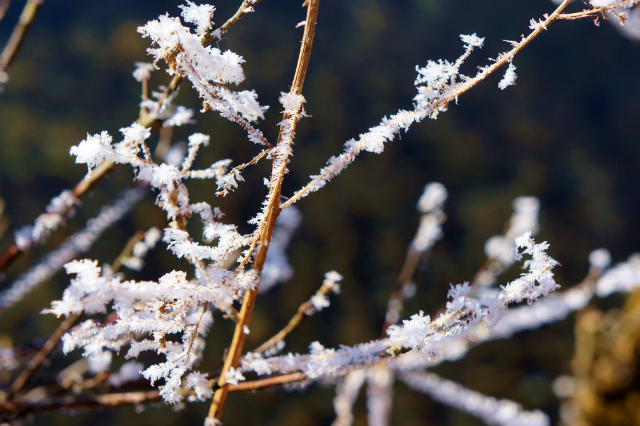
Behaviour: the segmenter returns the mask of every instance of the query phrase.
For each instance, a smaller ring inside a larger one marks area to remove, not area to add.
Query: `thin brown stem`
[[[297,372],[295,373],[288,374],[257,380],[242,382],[232,386],[228,386],[230,392],[247,391],[251,391],[264,388],[286,384],[303,381],[307,378],[304,373]]]
[[[220,28],[220,34],[227,32],[232,26],[245,16],[253,12],[253,7],[263,0],[244,0],[243,2],[234,15],[225,22]]]
[[[11,0],[0,0],[0,21],[3,19],[9,6],[11,2]]]
[[[0,72],[8,72],[18,55],[29,31],[43,3],[43,0],[28,0],[12,33],[4,49],[0,55]]]
[[[208,419],[219,420],[230,388],[226,384],[225,376],[231,367],[237,366],[240,358],[246,337],[246,330],[249,325],[255,302],[258,288],[254,287],[245,293],[239,319],[235,329],[232,341],[218,384],[220,388],[216,390],[208,415]],[[255,259],[253,268],[261,275],[270,241],[280,209],[281,186],[286,169],[288,156],[273,164],[271,186],[264,218],[259,228],[254,245],[259,241],[259,247]],[[304,81],[309,62],[317,18],[319,0],[313,0],[307,3],[307,15],[304,35],[296,69],[290,93],[301,94]],[[284,120],[292,119],[290,134],[294,134],[298,116],[285,114]],[[285,129],[281,128],[278,139],[278,146],[283,142]]]
[[[142,94],[141,96],[143,101],[149,100],[151,96],[151,89],[150,78],[143,78],[141,84],[142,90]],[[148,115],[149,111],[147,107],[145,106],[141,106],[139,114],[139,117],[144,117]]]
[[[149,391],[143,391],[105,394],[101,395],[85,396],[72,396],[56,398],[49,398],[33,401],[24,401],[14,402],[10,401],[0,404],[0,417],[17,416],[43,411],[62,411],[112,407],[124,405],[132,405],[147,404],[153,402],[160,401],[161,397],[158,390],[151,390]]]
[[[137,231],[129,240],[122,251],[114,261],[111,268],[112,272],[116,272],[120,269],[127,258],[131,257],[134,248],[137,243],[143,241],[145,237],[145,233],[142,231]]]
[[[388,304],[387,313],[385,317],[385,321],[382,328],[381,335],[383,338],[387,338],[387,331],[389,327],[397,322],[397,319],[392,319],[391,311],[397,311],[399,315],[399,312],[406,298],[406,286],[410,285],[423,253],[415,249],[412,243],[407,252],[404,263],[399,276],[396,288],[389,299]]]
[[[35,401],[7,401],[0,404],[0,417],[13,417],[45,411],[59,411],[95,409],[129,405],[142,405],[160,402],[161,398],[158,390],[149,390],[145,391],[121,392],[89,396],[71,396],[55,398],[48,398]],[[229,392],[235,392],[250,391],[303,381],[307,378],[303,373],[292,373],[275,377],[238,383],[238,385],[229,386]]]
[[[311,299],[310,299],[300,305],[295,313],[286,326],[269,339],[262,344],[252,352],[261,353],[267,351],[274,346],[283,341],[286,337],[303,323],[306,318],[316,313],[317,309],[315,308]],[[329,285],[323,284],[315,294],[316,296],[325,297],[335,290],[333,285]]]
[[[65,332],[71,328],[78,320],[81,316],[81,314],[72,314],[63,321],[49,338],[44,345],[28,363],[25,368],[14,381],[7,392],[6,400],[9,401],[15,396],[42,365],[44,362],[51,354],[57,346]]]

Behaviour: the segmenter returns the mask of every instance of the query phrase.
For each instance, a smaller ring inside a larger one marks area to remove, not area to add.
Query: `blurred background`
[[[366,153],[324,189],[298,202],[303,218],[289,251],[295,277],[259,299],[246,348],[255,347],[284,325],[297,308],[320,286],[324,273],[333,269],[344,275],[341,295],[333,298],[332,307],[309,319],[288,341],[285,351],[304,351],[316,339],[329,348],[378,338],[387,303],[419,219],[415,206],[425,184],[437,180],[447,187],[445,236],[416,276],[418,294],[405,309],[406,317],[420,310],[433,314],[444,305],[449,284],[470,280],[484,262],[483,242],[501,232],[512,211],[512,199],[529,194],[541,199],[541,230],[538,239],[550,242],[550,254],[561,263],[555,275],[565,289],[581,281],[588,271],[588,253],[599,247],[609,248],[614,262],[623,261],[639,247],[640,175],[640,44],[624,37],[608,22],[557,22],[514,59],[518,84],[500,92],[497,85],[502,73],[488,78],[438,117],[414,126],[378,155]],[[8,230],[0,242],[0,252],[13,244],[12,231],[32,223],[52,197],[73,186],[87,173],[85,165],[76,165],[67,152],[87,135],[106,130],[117,138],[119,128],[130,125],[138,116],[141,85],[130,76],[136,61],[147,61],[148,42],[136,32],[137,27],[166,12],[177,16],[179,1],[117,0],[106,2],[45,2],[0,98],[0,196],[6,203],[2,218]],[[424,66],[429,59],[455,60],[464,50],[458,35],[476,33],[485,38],[485,47],[473,53],[462,69],[468,76],[510,47],[504,40],[517,40],[529,31],[529,20],[553,11],[554,4],[543,0],[470,2],[459,0],[354,0],[321,2],[312,58],[304,90],[308,117],[300,123],[284,194],[292,194],[324,165],[329,156],[341,153],[343,143],[377,124],[383,116],[411,106],[416,65]],[[557,423],[559,404],[551,389],[554,377],[572,372],[575,321],[569,320],[502,342],[487,343],[473,350],[463,361],[439,366],[435,371],[480,392],[517,401],[528,409],[541,408]],[[303,30],[294,26],[306,16],[300,1],[265,0],[216,44],[244,56],[246,79],[240,89],[256,89],[261,103],[272,105],[260,127],[270,140],[275,140],[281,115],[277,97],[290,86]],[[329,425],[333,420],[334,387],[314,385],[303,391],[269,391],[230,396],[223,419],[225,424]],[[0,338],[9,346],[49,335],[59,320],[37,313],[61,295],[69,279],[61,273],[0,318]],[[149,407],[135,417],[133,407],[78,414],[37,414],[33,424],[201,424],[209,405],[201,402],[174,414],[169,407]],[[236,127],[210,113],[196,115],[197,124],[176,129],[178,142],[196,131],[211,135],[211,146],[201,153],[196,165],[204,167],[222,158],[244,163],[260,151]],[[246,183],[226,199],[215,199],[211,182],[193,182],[190,198],[220,206],[228,223],[236,223],[246,232],[266,193],[261,179],[271,170],[267,161],[245,172]],[[69,226],[10,267],[0,285],[4,287],[41,256],[82,225],[131,181],[132,172],[122,166],[90,194]],[[482,423],[397,384],[392,418],[394,425],[474,425]],[[167,224],[151,195],[125,221],[110,231],[86,256],[111,263],[133,232]],[[218,369],[233,326],[218,317],[211,334],[202,372]],[[154,279],[176,267],[187,267],[166,253],[161,243],[140,273],[126,271],[128,279]],[[24,4],[14,0],[0,25],[0,46],[5,44]],[[215,22],[221,23],[234,13],[240,2],[225,0],[216,5]],[[198,110],[201,103],[192,89],[184,84],[176,103]],[[595,302],[602,311],[623,306],[622,295]],[[356,425],[366,425],[366,405],[361,400],[356,407]],[[154,89],[171,79],[163,70],[151,77]],[[50,371],[69,363],[62,355],[53,358]],[[520,273],[514,269],[504,280]]]

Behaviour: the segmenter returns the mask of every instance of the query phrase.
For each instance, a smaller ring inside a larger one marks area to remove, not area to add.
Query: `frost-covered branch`
[[[436,400],[479,418],[489,425],[504,426],[550,426],[550,419],[542,411],[524,411],[520,405],[508,400],[493,398],[471,390],[451,381],[441,378],[434,374],[413,372],[403,372],[398,375],[407,385],[416,390],[429,395]]]
[[[501,54],[492,65],[483,68],[472,78],[460,74],[459,69],[474,47],[482,47],[484,39],[474,35],[460,35],[465,45],[465,53],[454,63],[445,60],[429,61],[425,68],[417,68],[418,74],[415,84],[418,89],[418,94],[414,99],[414,109],[409,111],[401,110],[392,116],[383,118],[380,124],[370,129],[356,140],[352,139],[345,143],[343,153],[336,157],[331,157],[319,174],[311,177],[311,182],[295,193],[282,207],[286,207],[296,202],[301,198],[323,187],[330,180],[351,164],[362,151],[381,153],[384,148],[384,143],[392,141],[402,130],[406,131],[412,124],[419,122],[428,117],[434,118],[442,111],[446,111],[450,102],[457,101],[458,97],[476,85],[505,64],[511,62],[514,56],[518,53],[561,15],[562,11],[568,6],[571,0],[564,0],[554,12],[533,28],[531,33],[519,42],[508,52]],[[515,75],[508,77],[501,85],[505,87],[515,81]],[[513,69],[509,68],[512,74]]]
[[[503,287],[497,295],[475,298],[470,296],[471,289],[468,283],[452,286],[448,295],[450,300],[446,306],[446,311],[433,320],[421,312],[404,321],[402,325],[394,325],[388,328],[388,338],[374,341],[351,347],[343,346],[337,349],[326,349],[318,341],[311,344],[309,354],[300,355],[291,354],[275,357],[265,357],[256,353],[247,355],[242,361],[242,368],[244,372],[253,371],[260,375],[277,372],[287,374],[301,371],[308,379],[316,379],[326,377],[340,377],[355,368],[367,367],[378,363],[382,360],[409,352],[419,353],[426,363],[436,363],[441,356],[437,349],[447,340],[464,334],[481,322],[491,327],[498,323],[504,315],[509,304],[518,303],[524,300],[533,302],[558,288],[551,270],[558,263],[546,254],[547,243],[535,244],[528,232],[516,240],[519,258],[524,252],[532,257],[523,263],[529,271]]]
[[[100,238],[103,232],[120,220],[142,199],[146,192],[146,188],[136,188],[125,191],[115,202],[102,209],[99,215],[88,221],[85,228],[67,239],[58,249],[46,255],[43,260],[20,277],[7,289],[0,294],[0,313],[20,300],[29,292],[42,282],[50,278],[61,269],[63,265],[85,252]],[[34,229],[38,228],[42,216],[37,219]],[[31,231],[32,236],[36,231]],[[54,213],[46,213],[51,215]]]
[[[362,369],[363,370],[356,370],[346,375],[342,381],[336,386],[336,395],[333,401],[334,409],[336,413],[336,418],[331,426],[350,426],[353,422],[353,407],[357,399],[360,390],[366,378],[366,370]]]
[[[269,194],[263,203],[264,208],[254,220],[257,225],[253,235],[253,241],[240,265],[240,269],[249,261],[249,257],[255,248],[259,248],[254,258],[253,267],[259,276],[264,265],[277,218],[281,211],[280,203],[282,183],[292,148],[293,138],[298,120],[304,115],[302,90],[309,61],[316,27],[319,0],[310,0],[304,4],[307,8],[306,24],[295,73],[290,92],[286,94],[282,94],[280,100],[285,109],[276,147],[272,150],[271,155],[273,162],[271,174],[269,181]],[[219,388],[214,395],[207,419],[209,423],[220,420],[229,388],[226,384],[226,376],[230,369],[238,367],[257,294],[257,287],[245,293],[242,306],[231,344],[218,384]]]

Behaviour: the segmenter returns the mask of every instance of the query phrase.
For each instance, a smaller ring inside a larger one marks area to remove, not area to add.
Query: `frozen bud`
[[[133,72],[133,76],[136,80],[140,82],[150,79],[150,75],[154,68],[153,64],[149,63],[135,62],[136,68]]]
[[[460,35],[461,38],[464,43],[468,46],[478,47],[482,47],[484,42],[484,38],[479,37],[474,33],[475,34],[467,35]]]
[[[589,262],[591,267],[603,270],[609,266],[611,262],[611,257],[609,251],[605,249],[601,248],[602,249],[597,249],[591,252],[589,256]]]
[[[511,242],[506,238],[502,236],[492,236],[485,244],[485,253],[489,259],[497,259],[501,264],[506,265],[511,265],[514,261],[513,247]]]
[[[448,195],[446,188],[441,183],[433,182],[426,185],[423,193],[418,202],[418,210],[423,213],[426,213],[435,210],[441,210]]]

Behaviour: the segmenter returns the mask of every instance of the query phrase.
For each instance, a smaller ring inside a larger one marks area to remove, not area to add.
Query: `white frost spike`
[[[244,90],[239,92],[225,91],[221,93],[221,98],[228,103],[231,108],[239,113],[245,119],[250,122],[256,121],[259,119],[264,119],[264,114],[268,107],[260,105],[257,98],[257,93],[253,90]]]
[[[421,310],[418,314],[414,314],[409,320],[404,320],[402,326],[390,326],[387,332],[391,341],[395,344],[403,347],[418,348],[422,346],[423,342],[426,337],[435,333],[435,331],[431,327],[431,321],[429,316],[425,316]]]
[[[130,126],[125,128],[121,128],[120,131],[123,135],[125,139],[125,141],[132,142],[136,144],[140,144],[144,142],[148,138],[149,138],[151,133],[150,129],[138,123],[134,123]]]
[[[516,68],[512,63],[509,63],[509,65],[503,77],[499,83],[498,86],[501,90],[503,90],[509,86],[517,84],[515,83],[517,77],[515,72]]]
[[[488,258],[498,262],[504,268],[508,267],[513,264],[515,260],[513,250],[513,245],[516,238],[529,230],[533,236],[539,229],[538,219],[538,215],[540,204],[539,200],[535,197],[531,196],[519,196],[513,202],[514,212],[509,221],[508,228],[503,235],[497,235],[490,238],[485,244],[485,252]],[[487,285],[491,283],[493,279],[481,282]]]

